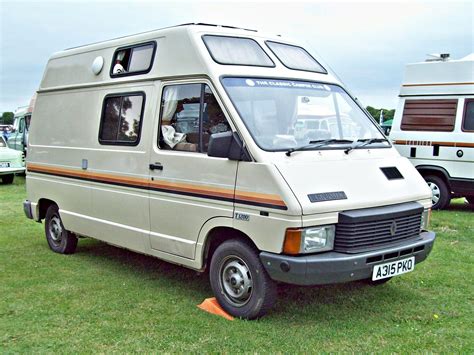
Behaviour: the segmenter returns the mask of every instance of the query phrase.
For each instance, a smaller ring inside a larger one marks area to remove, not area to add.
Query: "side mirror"
[[[243,145],[241,140],[237,133],[230,131],[226,131],[228,132],[216,133],[210,136],[207,155],[212,157],[227,158],[231,160],[244,161],[251,161],[250,155]]]

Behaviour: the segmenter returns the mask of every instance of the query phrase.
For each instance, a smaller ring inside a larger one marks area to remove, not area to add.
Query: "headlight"
[[[421,219],[421,227],[420,225],[421,230],[426,230],[428,229],[431,215],[431,209],[425,209],[422,214]]]
[[[322,226],[299,229],[287,229],[283,248],[283,252],[287,254],[292,254],[311,253],[332,250],[334,245],[335,229],[335,225],[325,225],[327,226]]]

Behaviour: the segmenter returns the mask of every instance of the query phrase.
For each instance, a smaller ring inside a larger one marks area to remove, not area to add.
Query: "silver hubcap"
[[[224,294],[232,305],[239,307],[245,305],[251,297],[253,286],[252,276],[246,263],[240,258],[236,256],[228,256],[222,264],[220,272]]]
[[[61,242],[62,236],[62,230],[61,223],[59,217],[55,216],[51,218],[49,226],[49,234],[52,240],[57,244]]]
[[[428,186],[431,188],[432,194],[432,201],[433,205],[437,203],[438,203],[439,200],[441,195],[441,192],[439,188],[436,184],[432,182],[428,182]]]

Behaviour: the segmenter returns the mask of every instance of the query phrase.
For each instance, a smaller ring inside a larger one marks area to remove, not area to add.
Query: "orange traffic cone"
[[[200,304],[197,307],[209,313],[217,315],[222,317],[228,320],[234,320],[234,318],[221,308],[215,297],[212,298],[208,298],[206,299]]]

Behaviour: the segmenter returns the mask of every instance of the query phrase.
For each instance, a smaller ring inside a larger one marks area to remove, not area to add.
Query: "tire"
[[[12,184],[14,179],[14,174],[8,174],[6,175],[2,175],[1,177],[3,185],[4,184]]]
[[[390,277],[382,279],[373,281],[374,280],[370,279],[363,280],[364,283],[368,285],[376,287],[377,286],[383,285],[390,281],[393,278],[391,277]]]
[[[70,232],[65,229],[60,217],[57,205],[51,205],[47,210],[45,220],[45,233],[48,244],[51,250],[57,253],[64,254],[71,254],[75,252],[77,246],[78,240],[74,234]]]
[[[437,176],[431,175],[423,177],[432,191],[432,200],[433,206],[432,204],[432,209],[444,209],[449,203],[451,198],[450,193],[446,184],[442,179]]]
[[[276,299],[276,283],[269,277],[258,256],[258,251],[249,243],[241,240],[231,239],[222,243],[215,251],[212,257],[210,267],[210,283],[215,296],[222,308],[234,317],[252,320],[264,316],[273,305]],[[241,285],[238,290],[236,285]]]
[[[465,197],[468,203],[472,206],[474,206],[474,196],[467,196],[469,197]]]

